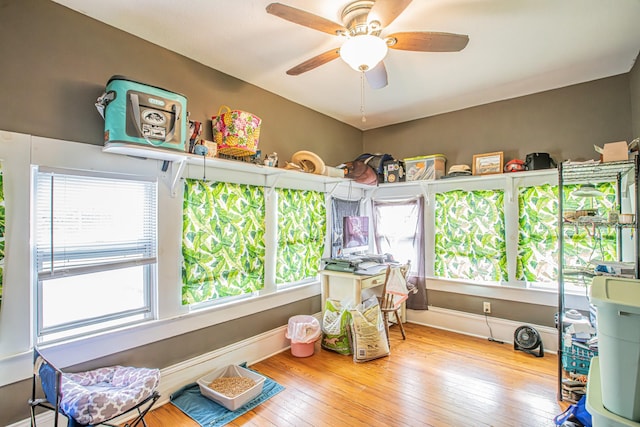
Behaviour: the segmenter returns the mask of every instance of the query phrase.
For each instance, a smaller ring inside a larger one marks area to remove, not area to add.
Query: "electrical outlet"
[[[491,313],[491,306],[490,302],[483,302],[483,312],[487,314],[490,313]]]

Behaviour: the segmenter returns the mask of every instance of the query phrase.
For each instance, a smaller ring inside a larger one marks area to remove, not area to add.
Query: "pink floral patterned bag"
[[[261,119],[251,113],[239,110],[231,110],[228,106],[222,105],[218,111],[218,115],[212,117],[212,126],[213,138],[217,145],[217,151],[221,154],[238,157],[242,157],[254,155],[257,151],[260,133]],[[226,109],[226,113],[222,111]]]

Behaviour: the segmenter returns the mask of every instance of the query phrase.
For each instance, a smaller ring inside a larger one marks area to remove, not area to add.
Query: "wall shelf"
[[[177,185],[184,172],[186,165],[195,165],[224,170],[248,173],[265,177],[265,186],[274,187],[280,178],[290,178],[323,184],[333,184],[348,183],[352,180],[344,178],[313,174],[289,169],[271,167],[263,165],[240,161],[225,159],[205,157],[179,151],[131,143],[117,142],[107,142],[103,148],[103,152],[130,156],[145,159],[152,159],[164,161],[163,170],[168,170],[167,161],[172,163],[171,195],[175,196]]]
[[[102,151],[107,153],[120,154],[143,159],[153,159],[167,161],[180,161],[186,158],[185,153],[179,151],[150,146],[145,146],[138,144],[119,142],[106,142]]]
[[[347,178],[319,175],[281,168],[277,168],[246,162],[217,158],[203,158],[194,154],[167,149],[131,143],[117,142],[107,142],[103,148],[103,152],[126,155],[139,158],[161,160],[165,162],[163,170],[167,169],[167,161],[172,163],[171,195],[175,195],[177,185],[184,172],[186,165],[197,165],[224,170],[248,173],[265,176],[265,186],[274,187],[279,180],[289,178],[324,184],[335,184],[334,190],[340,184],[350,185],[368,193],[372,196],[380,190],[388,190],[396,188],[418,188],[425,196],[432,188],[437,189],[441,187],[463,187],[475,183],[500,182],[512,182],[518,179],[534,177],[556,177],[558,172],[554,169],[550,169],[478,176],[460,177],[448,179],[409,181],[371,185],[361,184]]]

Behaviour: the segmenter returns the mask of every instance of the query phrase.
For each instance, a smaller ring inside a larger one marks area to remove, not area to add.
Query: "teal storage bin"
[[[640,423],[624,418],[609,411],[603,406],[603,394],[601,380],[600,362],[598,357],[594,357],[591,362],[589,373],[589,380],[587,384],[587,389],[586,408],[592,418],[592,427],[640,427]]]
[[[598,355],[597,351],[591,349],[585,345],[578,343],[573,343],[570,347],[563,344],[562,361],[563,367],[566,371],[584,375],[588,374],[590,367],[590,362],[593,357]]]
[[[105,121],[104,139],[105,143],[123,143],[185,152],[187,137],[187,99],[183,95],[157,87],[137,82],[121,76],[113,76],[107,84],[105,93],[96,101],[96,106],[103,114]]]
[[[597,307],[598,325],[599,357],[602,391],[602,403],[607,410],[622,417],[636,422],[640,421],[640,280],[597,276],[593,280],[590,292],[591,302]]]

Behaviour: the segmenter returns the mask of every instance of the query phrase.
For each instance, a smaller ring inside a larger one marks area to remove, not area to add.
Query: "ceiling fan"
[[[357,0],[348,4],[341,13],[342,25],[317,15],[279,3],[271,3],[265,8],[268,13],[297,24],[343,38],[344,42],[341,46],[320,54],[305,61],[288,70],[286,74],[296,76],[340,57],[355,70],[365,73],[368,83],[372,88],[377,89],[387,86],[388,81],[387,74],[383,61],[388,48],[410,51],[429,52],[456,52],[465,48],[469,40],[468,35],[438,32],[399,32],[382,36],[383,30],[402,13],[412,0]]]

